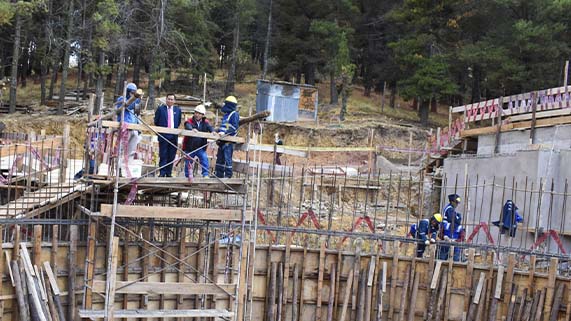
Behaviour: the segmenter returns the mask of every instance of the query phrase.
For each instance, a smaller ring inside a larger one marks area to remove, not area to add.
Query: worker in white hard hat
[[[185,176],[188,177],[192,174],[193,162],[194,158],[198,158],[202,175],[205,179],[209,177],[209,163],[207,155],[207,139],[205,138],[185,136],[183,140],[183,149],[185,153]],[[213,132],[214,130],[205,116],[206,112],[206,107],[202,104],[195,107],[193,116],[186,121],[184,125],[185,129],[200,132]]]
[[[237,110],[237,99],[233,96],[228,96],[225,100],[221,110],[224,114],[222,120],[220,128],[218,129],[218,133],[223,136],[236,136],[239,125],[239,114]],[[234,144],[230,142],[222,141],[218,141],[218,148],[215,172],[217,178],[231,178],[233,174],[232,165],[232,159]]]

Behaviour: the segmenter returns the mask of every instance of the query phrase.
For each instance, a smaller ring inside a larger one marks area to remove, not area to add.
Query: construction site
[[[48,134],[41,130],[3,130],[0,135],[0,231],[3,240],[0,261],[0,320],[163,320],[308,321],[472,321],[476,320],[535,321],[571,320],[571,220],[567,220],[570,170],[566,165],[571,156],[571,86],[534,91],[450,108],[448,126],[429,131],[407,126],[384,124],[350,131],[314,122],[306,126],[279,123],[270,117],[283,117],[278,106],[259,117],[253,105],[241,108],[242,122],[237,136],[227,136],[154,126],[148,117],[141,116],[139,124],[128,124],[92,114],[94,98],[87,100],[88,119],[60,125],[58,133]],[[233,178],[202,177],[194,167],[186,178],[177,158],[172,177],[158,177],[157,137],[164,134],[208,138],[210,156],[216,141],[235,143]],[[462,198],[457,207],[466,236],[461,240],[436,239],[419,258],[416,247],[425,243],[409,233],[410,226],[443,210],[451,193]],[[514,233],[501,233],[502,209],[509,199],[516,204],[523,219]],[[142,132],[135,160],[121,155],[130,129]],[[183,112],[190,113],[198,103],[176,96]],[[286,144],[275,145],[274,134],[280,131]],[[394,136],[407,137],[397,145]],[[312,106],[304,110],[312,116]]]

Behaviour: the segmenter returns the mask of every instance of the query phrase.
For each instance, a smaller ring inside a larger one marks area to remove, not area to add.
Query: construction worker
[[[449,204],[446,205],[443,210],[443,219],[449,221],[447,222],[452,222],[456,215],[457,214],[456,209],[460,203],[461,202],[461,198],[456,194],[452,194],[448,195]]]
[[[189,177],[192,166],[192,159],[196,157],[198,158],[201,169],[202,176],[205,178],[209,178],[209,163],[206,150],[207,148],[207,139],[205,138],[185,136],[183,140],[183,149],[186,155],[185,164],[185,176]],[[184,125],[185,129],[198,132],[206,132],[210,133],[214,130],[207,119],[205,118],[206,110],[204,105],[200,104],[194,108],[194,115],[186,121]]]
[[[138,124],[139,122],[137,115],[140,113],[141,98],[143,94],[142,90],[137,88],[137,87],[133,82],[126,85],[126,98],[122,96],[118,97],[115,103],[115,108],[117,109],[121,107],[125,104],[124,117],[124,122],[131,124]],[[138,143],[140,142],[141,138],[138,131],[134,130],[129,130],[129,135],[127,149],[127,157],[133,156],[136,152]],[[120,122],[122,114],[118,112],[117,121]]]
[[[431,243],[435,243],[439,231],[440,225],[443,219],[441,213],[436,213],[429,219],[422,219],[416,224],[412,224],[410,228],[409,234],[419,240],[417,243],[417,257],[422,257],[427,246]]]
[[[454,241],[455,242],[460,242],[464,241],[465,237],[465,230],[462,225],[462,217],[460,213],[457,213],[455,217],[454,222],[450,222],[445,220],[441,223],[440,238],[448,242]],[[438,258],[441,260],[448,260],[450,247],[449,245],[440,245],[438,251]],[[454,261],[460,261],[462,251],[460,247],[454,247]]]
[[[515,237],[516,233],[517,225],[518,223],[523,222],[523,217],[518,213],[518,208],[512,200],[507,200],[503,207],[501,220],[495,221],[491,223],[496,226],[500,227],[500,234],[504,234],[507,232],[510,237]]]
[[[239,125],[239,114],[237,111],[237,99],[233,96],[228,96],[225,100],[221,110],[224,114],[222,118],[221,126],[218,130],[218,134],[222,136],[236,136]],[[215,171],[216,177],[221,178],[231,178],[233,174],[232,167],[232,158],[234,146],[234,143],[219,140],[217,143],[218,144],[218,148]]]

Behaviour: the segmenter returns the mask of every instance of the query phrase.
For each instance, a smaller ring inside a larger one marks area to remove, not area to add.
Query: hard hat
[[[442,215],[439,213],[435,213],[433,216],[436,220],[437,221],[440,223],[442,222]]]
[[[461,201],[461,197],[460,199],[459,195],[455,194],[451,194],[447,196],[449,197],[448,198],[450,202],[456,202],[460,203]]]
[[[126,87],[126,91],[129,92],[135,91],[137,90],[137,86],[133,83],[128,83]]]
[[[236,97],[232,96],[228,96],[227,98],[226,96],[225,102],[230,102],[236,104],[237,104],[237,100]]]
[[[200,104],[195,107],[194,112],[197,112],[203,115],[205,115],[206,114],[206,110],[204,105],[202,104]]]

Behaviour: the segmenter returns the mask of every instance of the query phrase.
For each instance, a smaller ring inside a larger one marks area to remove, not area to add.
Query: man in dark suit
[[[177,152],[178,142],[178,135],[172,134],[163,134],[158,138],[159,144],[159,154],[160,162],[159,160],[160,173],[159,177],[172,177],[172,173],[173,163]],[[155,127],[156,126],[171,128],[179,128],[181,121],[181,111],[179,107],[174,105],[175,103],[175,94],[168,94],[166,97],[166,104],[159,106],[155,113],[154,120]]]

